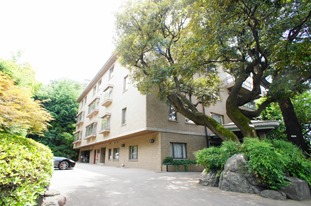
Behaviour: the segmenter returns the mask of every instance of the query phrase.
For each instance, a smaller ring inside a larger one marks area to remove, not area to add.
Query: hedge
[[[309,159],[305,158],[301,150],[296,146],[287,141],[279,140],[261,140],[257,138],[244,138],[244,142],[240,145],[234,142],[227,141],[222,143],[221,147],[211,147],[200,150],[195,153],[197,163],[203,166],[208,171],[216,171],[220,175],[228,158],[235,154],[242,153],[248,158],[247,166],[249,173],[252,173],[261,180],[261,182],[271,189],[279,189],[287,185],[286,176],[290,176],[297,177],[306,181],[311,186],[311,162]]]
[[[8,205],[25,206],[36,205],[39,197],[45,192],[47,186],[49,185],[53,170],[53,154],[49,148],[31,139],[4,133],[0,133],[0,205]]]

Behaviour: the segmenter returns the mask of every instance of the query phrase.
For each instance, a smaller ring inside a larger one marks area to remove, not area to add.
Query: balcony
[[[84,138],[87,140],[94,138],[96,138],[96,134],[91,134],[87,136]]]
[[[102,128],[100,132],[98,133],[102,134],[106,135],[106,134],[110,133],[110,126],[108,126],[103,128]]]
[[[103,95],[103,100],[101,105],[106,107],[110,105],[112,102],[112,91],[113,87],[112,85],[108,85],[105,89]]]
[[[88,112],[87,116],[89,119],[96,115],[99,111],[98,104],[99,106],[99,98],[97,98],[99,97],[95,98],[93,102],[89,104]]]
[[[240,91],[240,93],[243,93],[241,94],[252,91],[253,87],[252,81],[249,79],[245,80]],[[233,86],[234,86],[235,82],[235,80],[233,76],[228,76],[225,80],[225,84],[227,89],[230,91]]]
[[[82,139],[80,137],[79,139],[75,139],[73,143],[73,144],[77,143],[81,143]]]
[[[110,134],[110,119],[111,115],[110,113],[106,113],[102,118],[101,129],[99,133],[103,134],[104,135],[108,134],[109,132]]]
[[[97,114],[98,114],[99,110],[99,109],[97,108],[93,109],[91,112],[90,110],[87,116],[89,119],[90,119]]]
[[[102,103],[102,106],[108,107],[112,102],[112,99],[111,98],[107,98],[107,100],[105,97]]]
[[[84,112],[80,112],[77,116],[76,121],[76,126],[81,127],[79,126],[83,125],[84,121]]]

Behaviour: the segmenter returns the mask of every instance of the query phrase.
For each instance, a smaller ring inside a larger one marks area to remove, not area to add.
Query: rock
[[[286,179],[290,182],[288,186],[287,186],[280,190],[282,191],[291,199],[296,200],[300,200],[298,201],[304,200],[311,199],[310,188],[308,184],[305,181],[298,178],[292,177],[287,177]]]
[[[54,196],[59,195],[60,195],[60,192],[55,190],[47,190],[44,195],[46,197]]]
[[[64,206],[66,203],[66,197],[62,195],[60,195],[60,192],[55,190],[47,190],[44,195],[44,197],[43,201],[42,206]]]
[[[66,197],[62,195],[58,196],[58,205],[60,206],[64,206],[66,203]]]
[[[42,206],[64,206],[66,203],[66,197],[62,195],[59,195],[55,196],[51,196],[44,198]]]
[[[219,175],[218,177],[217,172],[211,171],[207,173],[206,174],[205,169],[202,173],[202,178],[199,179],[199,183],[204,186],[218,187],[219,183]]]
[[[248,173],[246,166],[247,161],[243,154],[236,154],[229,158],[226,163],[224,167],[224,169],[220,176],[219,185],[220,190],[230,191],[244,193],[259,194],[264,188],[254,176]]]
[[[259,195],[266,198],[278,200],[286,200],[286,194],[284,192],[272,190],[264,190],[260,192]]]

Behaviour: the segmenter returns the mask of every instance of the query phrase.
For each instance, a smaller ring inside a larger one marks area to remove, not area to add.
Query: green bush
[[[302,152],[298,147],[294,145],[289,142],[281,140],[273,140],[269,141],[271,142],[275,150],[282,155],[282,160],[284,161],[285,165],[285,169],[287,173],[291,176],[299,178],[305,180],[310,186],[311,184],[311,161],[305,158],[305,157]]]
[[[255,176],[259,178],[262,182],[272,189],[278,189],[283,187],[288,184],[285,179],[285,161],[283,156],[275,150],[272,144],[268,141],[262,141],[256,138],[245,138],[242,147],[244,153],[248,159],[247,166],[249,172],[255,174]]]
[[[241,147],[239,143],[231,141],[226,141],[222,143],[221,147],[211,147],[200,150],[195,153],[196,160],[198,164],[202,165],[207,171],[214,171],[221,172],[228,158],[235,154],[240,153],[241,151]]]
[[[272,189],[278,189],[283,187],[289,183],[286,180],[286,176],[293,176],[304,180],[311,186],[311,161],[305,158],[300,149],[289,142],[282,140],[260,140],[256,138],[244,138],[244,142],[241,147],[238,143],[227,141],[222,143],[221,147],[213,147],[202,149],[195,153],[197,163],[203,166],[208,171],[212,170],[220,173],[223,169],[225,162],[233,155],[239,153],[243,153],[248,160],[247,165],[248,171],[253,174],[261,180],[263,184]]]
[[[162,164],[167,166],[170,165],[174,166],[176,171],[177,169],[178,171],[179,166],[183,166],[184,167],[184,171],[188,171],[188,167],[193,164],[196,164],[196,161],[195,160],[185,159],[176,160],[171,157],[166,157],[162,162]]]
[[[23,205],[21,206],[30,205],[36,205],[40,194],[45,193],[45,187],[49,185],[53,170],[53,155],[48,147],[29,139],[23,137],[0,133],[0,205]]]

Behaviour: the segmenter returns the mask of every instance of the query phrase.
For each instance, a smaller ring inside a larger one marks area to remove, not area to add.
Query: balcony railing
[[[99,111],[99,105],[98,107],[99,103],[99,98],[97,98],[89,105],[87,117],[90,118],[91,118],[96,115]]]
[[[250,92],[253,88],[253,85],[251,81],[249,80],[247,80],[243,82],[242,86],[243,88],[249,90]],[[235,80],[233,76],[228,76],[226,79],[226,84],[227,88],[232,87],[234,84]]]

